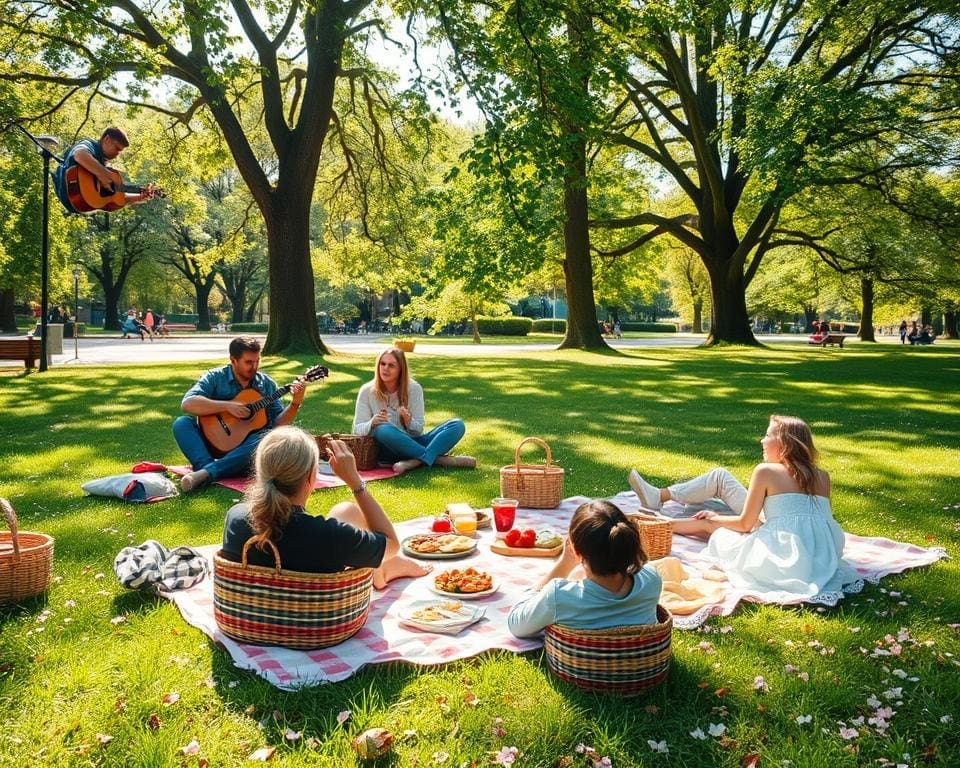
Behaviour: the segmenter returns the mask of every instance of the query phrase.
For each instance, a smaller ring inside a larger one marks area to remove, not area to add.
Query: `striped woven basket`
[[[246,564],[248,548],[257,540],[251,539],[245,543],[240,564],[226,560],[219,551],[214,557],[214,615],[217,625],[224,634],[239,642],[299,649],[316,649],[336,645],[351,637],[361,628],[367,619],[373,580],[373,570],[368,567],[331,574],[304,573],[282,569],[279,554],[273,542],[267,542],[273,551],[276,567],[270,568]]]
[[[668,673],[672,650],[672,615],[665,607],[657,606],[658,624],[627,626],[598,630],[575,629],[556,624],[550,625],[545,629],[544,644],[546,658],[551,671],[559,678],[586,690],[613,693],[626,697],[634,696],[661,683]]]

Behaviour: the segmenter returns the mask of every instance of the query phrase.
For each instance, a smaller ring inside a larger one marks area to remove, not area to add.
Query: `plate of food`
[[[543,527],[538,529],[523,529],[515,528],[503,535],[498,537],[491,545],[491,551],[502,555],[520,557],[555,557],[563,551],[563,537],[556,531],[548,527]]]
[[[432,591],[442,596],[462,600],[478,599],[495,593],[498,588],[491,575],[483,571],[479,571],[471,567],[462,570],[456,569],[435,574],[431,587]]]
[[[418,601],[399,610],[400,623],[427,631],[448,634],[456,634],[484,617],[486,608],[465,604],[459,600],[433,600],[431,601]]]
[[[408,537],[401,542],[402,551],[410,556],[423,559],[455,559],[467,556],[476,549],[477,541],[469,537],[453,533],[432,533],[430,534],[421,534]]]

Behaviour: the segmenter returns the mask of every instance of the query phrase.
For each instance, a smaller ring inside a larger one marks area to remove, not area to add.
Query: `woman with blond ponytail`
[[[325,517],[306,514],[305,506],[315,482],[319,458],[315,438],[295,427],[283,426],[271,430],[258,445],[255,456],[255,478],[243,501],[228,511],[223,535],[223,556],[239,563],[244,545],[250,538],[255,541],[248,551],[248,563],[273,567],[273,556],[266,544],[267,539],[277,546],[283,569],[315,573],[334,573],[347,568],[374,567],[374,586],[379,589],[395,578],[421,576],[428,572],[422,566],[399,555],[399,543],[393,526],[358,474],[354,457],[343,441],[329,441],[330,466],[353,493],[355,501],[336,504]]]
[[[726,470],[718,468],[691,480],[661,488],[649,484],[633,469],[627,480],[645,508],[656,511],[668,500],[694,504],[718,497],[732,509],[733,515],[721,515],[709,510],[698,511],[693,518],[673,520],[673,533],[708,539],[707,552],[717,560],[735,588],[782,592],[809,597],[842,590],[843,586],[860,580],[851,567],[843,561],[844,533],[832,516],[830,474],[817,466],[817,454],[809,425],[795,417],[773,415],[761,443],[764,461],[756,466],[747,489]]]

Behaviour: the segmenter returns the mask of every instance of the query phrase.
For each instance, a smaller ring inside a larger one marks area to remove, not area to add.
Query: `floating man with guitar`
[[[83,139],[72,146],[67,152],[62,163],[53,173],[53,185],[59,199],[69,213],[87,213],[100,210],[113,211],[128,204],[138,204],[154,198],[163,196],[163,192],[150,185],[146,187],[126,185],[120,173],[105,164],[114,159],[130,145],[126,135],[117,127],[109,127],[103,131],[99,140]]]
[[[181,489],[188,493],[221,477],[242,476],[249,471],[257,445],[270,428],[291,424],[303,401],[306,383],[327,377],[327,368],[315,366],[293,383],[279,388],[269,376],[258,371],[261,345],[254,337],[237,337],[232,340],[229,347],[230,363],[225,366],[209,370],[184,396],[181,406],[185,414],[177,418],[173,425],[173,434],[179,447],[191,464],[192,470],[181,478]],[[286,408],[282,407],[279,397],[292,392],[292,401]]]

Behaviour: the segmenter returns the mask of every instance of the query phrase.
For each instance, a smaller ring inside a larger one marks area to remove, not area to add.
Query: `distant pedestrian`
[[[155,324],[154,316],[151,309],[147,308],[143,319],[143,323],[151,334],[152,334],[154,330]]]
[[[618,318],[614,323],[613,332],[614,338],[618,339],[622,339],[622,328],[621,323]]]
[[[899,326],[899,335],[901,344],[905,344],[907,333],[908,326],[906,320],[903,318]]]

